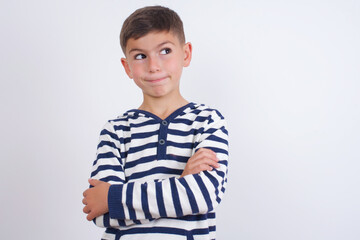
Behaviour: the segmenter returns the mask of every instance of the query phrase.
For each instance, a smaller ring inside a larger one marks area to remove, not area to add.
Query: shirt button
[[[160,139],[159,142],[160,145],[164,145],[165,144],[165,140],[164,139]]]
[[[168,122],[165,120],[163,120],[162,123],[164,126],[168,125]]]

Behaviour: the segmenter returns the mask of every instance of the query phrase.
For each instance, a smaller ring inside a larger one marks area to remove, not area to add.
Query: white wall
[[[218,210],[218,239],[275,240],[310,240],[360,239],[360,176],[360,127],[359,91],[360,87],[360,30],[359,1],[322,0],[272,1],[119,1],[72,0],[54,1],[40,0],[28,1],[15,0],[0,2],[0,51],[1,105],[0,218],[0,239],[100,239],[102,231],[85,220],[81,200],[94,158],[99,132],[105,121],[139,105],[141,101],[141,92],[125,75],[120,64],[121,51],[118,42],[118,36],[123,20],[138,7],[162,3],[176,10],[184,21],[187,39],[193,43],[194,54],[191,66],[184,71],[182,82],[183,93],[188,100],[207,104],[219,109],[228,120],[231,139],[229,183],[226,196]]]

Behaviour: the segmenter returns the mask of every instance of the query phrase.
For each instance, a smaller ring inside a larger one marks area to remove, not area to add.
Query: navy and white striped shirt
[[[215,209],[224,195],[227,179],[228,151],[228,134],[224,118],[218,111],[199,104],[189,103],[174,112],[164,120],[149,112],[135,109],[129,111],[115,119],[107,122],[101,132],[96,159],[93,165],[91,177],[111,183],[108,196],[109,213],[98,217],[94,221],[97,226],[107,228],[102,239],[121,239],[182,240],[186,239],[201,240],[215,239],[216,224],[215,219]],[[219,168],[180,178],[188,159],[200,148],[207,148],[213,150],[217,155],[220,164]]]

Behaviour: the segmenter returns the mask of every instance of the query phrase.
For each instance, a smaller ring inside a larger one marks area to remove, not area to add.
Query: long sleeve
[[[123,167],[124,160],[123,151],[121,151],[121,141],[116,134],[114,127],[110,122],[107,122],[100,133],[99,142],[97,149],[96,159],[93,164],[91,178],[96,179],[107,182],[111,184],[125,183],[124,165]],[[132,225],[137,223],[131,220],[124,220],[112,219],[109,217],[109,213],[107,213],[94,219],[95,224],[100,227],[115,227]]]
[[[117,220],[137,220],[154,219],[164,217],[175,218],[195,214],[204,214],[213,211],[220,202],[224,194],[227,180],[228,152],[228,134],[225,121],[219,112],[214,111],[209,116],[206,124],[201,130],[194,145],[194,152],[201,148],[207,148],[212,150],[216,153],[219,160],[220,167],[211,171],[204,171],[199,174],[189,175],[182,178],[173,177],[159,181],[135,182],[115,184],[111,185],[108,197],[110,219]]]

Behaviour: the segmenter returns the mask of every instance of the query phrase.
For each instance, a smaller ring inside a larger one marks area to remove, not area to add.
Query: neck
[[[174,96],[165,96],[157,98],[149,97],[151,96],[144,95],[144,100],[142,104],[139,108],[139,110],[144,110],[152,113],[159,117],[159,118],[164,119],[167,117],[176,110],[181,107],[189,103],[188,102],[188,101],[182,97],[179,92],[179,94],[178,94]]]

